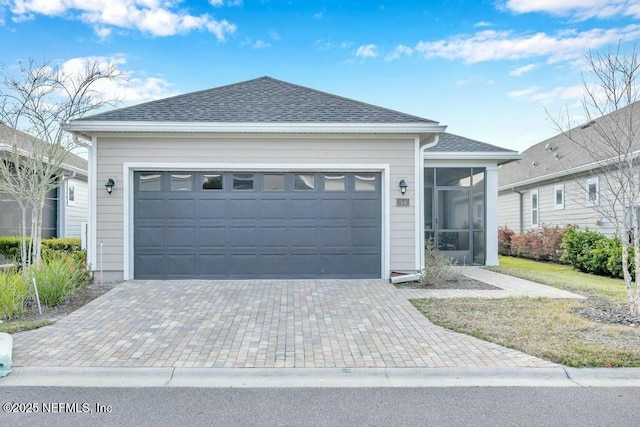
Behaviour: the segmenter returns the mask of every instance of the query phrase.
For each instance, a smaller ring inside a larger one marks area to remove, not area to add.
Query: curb
[[[209,388],[330,388],[459,387],[640,387],[640,369],[628,368],[609,369],[605,368],[587,368],[583,369],[558,367],[544,368],[247,368],[110,368],[20,367],[14,368],[11,375],[0,380],[0,387],[15,386],[82,387],[186,387]]]
[[[11,372],[12,360],[12,355],[13,339],[11,335],[7,333],[0,333],[0,377],[4,377]]]

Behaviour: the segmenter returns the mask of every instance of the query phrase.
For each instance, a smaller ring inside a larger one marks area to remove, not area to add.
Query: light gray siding
[[[122,278],[125,254],[124,241],[124,227],[130,227],[129,219],[123,219],[124,210],[123,189],[123,163],[146,163],[161,171],[165,163],[180,164],[182,170],[188,167],[196,169],[205,164],[252,165],[254,170],[260,171],[255,165],[276,166],[295,171],[295,164],[319,164],[319,170],[325,169],[322,165],[360,164],[390,165],[390,193],[384,194],[383,205],[389,206],[390,216],[390,270],[415,271],[415,247],[417,235],[415,228],[415,141],[411,136],[387,137],[374,137],[268,136],[225,136],[198,135],[188,136],[177,134],[171,136],[163,135],[139,137],[128,135],[99,137],[97,145],[98,168],[97,173],[97,254],[103,242],[102,267],[106,277],[115,279]],[[395,198],[401,197],[397,183],[404,178],[408,185],[405,197],[411,199],[411,207],[395,207]],[[100,184],[112,177],[116,182],[113,193],[109,196]]]
[[[65,216],[64,221],[63,236],[68,237],[81,238],[81,223],[88,221],[88,194],[87,181],[74,178],[66,181],[64,188],[65,199],[60,203],[65,203],[64,212]],[[73,194],[74,200],[70,202],[69,197],[70,187],[73,187]]]
[[[499,194],[498,201],[498,223],[499,227],[506,227],[516,232],[520,232],[520,195],[516,192],[509,190]]]
[[[588,228],[609,235],[615,234],[615,225],[610,221],[596,208],[587,204],[586,183],[588,178],[599,176],[600,205],[604,206],[611,197],[611,192],[602,176],[594,175],[583,175],[585,176],[574,177],[561,181],[550,181],[519,189],[523,194],[523,217],[524,231],[531,229],[531,194],[532,190],[538,189],[539,211],[539,226],[556,226],[575,225],[582,229]],[[512,196],[510,191],[502,191],[499,198],[501,226],[507,226],[518,233],[519,222],[517,214],[518,199]],[[564,190],[564,207],[556,207],[555,200],[555,189],[560,185]]]

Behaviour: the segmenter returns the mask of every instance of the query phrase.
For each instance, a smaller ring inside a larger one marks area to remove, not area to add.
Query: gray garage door
[[[136,279],[238,278],[376,278],[381,276],[381,177],[379,173],[316,173],[178,172],[145,172],[135,172],[134,243],[134,275]]]

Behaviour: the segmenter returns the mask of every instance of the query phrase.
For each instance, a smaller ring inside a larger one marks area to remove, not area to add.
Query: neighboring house
[[[546,226],[563,226],[571,224],[583,229],[588,228],[612,236],[615,232],[615,225],[601,212],[613,205],[611,191],[615,185],[609,178],[618,161],[618,154],[615,149],[602,142],[602,138],[598,137],[598,132],[606,132],[610,135],[620,135],[621,140],[626,140],[624,133],[629,131],[624,123],[633,120],[636,127],[635,117],[639,114],[640,104],[636,103],[560,134],[534,145],[523,152],[526,158],[500,167],[499,201],[499,225],[519,232]],[[630,150],[634,158],[640,153],[640,140],[634,141]],[[625,212],[617,212],[624,217]]]
[[[87,175],[87,160],[70,153],[63,167],[65,171],[64,181],[60,186],[49,193],[43,214],[43,238],[64,237],[74,237],[81,238],[82,223],[88,222]],[[21,153],[28,155],[34,144],[45,144],[45,142],[25,133],[16,130],[0,123],[0,159],[10,158],[14,142]],[[21,211],[16,202],[6,200],[0,193],[0,236],[20,235]]]
[[[262,76],[257,79],[132,106],[72,121],[66,128],[89,147],[90,216],[89,259],[96,269],[103,269],[105,279],[270,278],[388,278],[392,272],[414,272],[424,265],[425,236],[434,236],[441,250],[467,264],[497,264],[497,205],[498,165],[520,157],[517,153],[447,133],[440,123]],[[104,186],[114,182],[111,193]]]

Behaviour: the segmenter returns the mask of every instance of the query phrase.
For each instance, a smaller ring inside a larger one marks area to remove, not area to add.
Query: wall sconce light
[[[106,181],[105,186],[106,190],[109,195],[112,193],[113,188],[115,185],[115,181],[111,178],[110,178]]]
[[[402,195],[405,195],[406,191],[406,190],[408,186],[405,181],[406,180],[402,179],[401,180],[399,183],[400,190]]]

